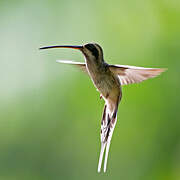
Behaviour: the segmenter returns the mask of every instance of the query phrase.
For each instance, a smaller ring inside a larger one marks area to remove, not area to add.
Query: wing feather
[[[125,85],[134,83],[138,83],[148,79],[151,78],[153,78],[159,75],[167,69],[159,68],[148,68],[132,66],[122,65],[110,65],[109,67],[112,72],[118,75],[119,79],[120,79],[121,85]]]
[[[74,65],[81,69],[83,72],[87,73],[86,64],[82,62],[76,62],[68,60],[56,60],[56,62],[61,63],[67,64]]]

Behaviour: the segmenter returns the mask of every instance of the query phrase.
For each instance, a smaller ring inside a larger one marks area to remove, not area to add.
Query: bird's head
[[[57,46],[50,46],[39,48],[42,49],[57,48],[68,48],[77,49],[81,51],[84,55],[87,61],[90,61],[98,64],[99,63],[104,62],[103,55],[103,51],[99,44],[93,43],[87,43],[87,44],[80,46],[65,45]]]
[[[104,61],[103,56],[103,51],[101,47],[99,47],[101,46],[95,43],[89,43],[84,45],[83,46],[82,53],[83,53],[87,60],[94,61],[96,63],[100,63]]]

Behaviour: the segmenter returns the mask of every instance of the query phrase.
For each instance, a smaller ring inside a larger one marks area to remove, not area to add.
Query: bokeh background
[[[25,1],[21,0],[7,1],[0,0],[0,7],[0,180],[55,180],[64,179],[69,180],[94,179],[153,180],[180,180],[180,100],[179,96],[180,88],[180,0],[150,0],[146,1],[140,0],[114,0],[110,1],[96,0],[87,1],[79,0],[63,0]],[[97,167],[100,149],[100,139],[99,134],[101,117],[104,101],[99,99],[99,94],[95,89],[89,77],[74,67],[56,63],[56,59],[66,59],[84,62],[84,58],[79,51],[67,49],[57,49],[38,51],[39,47],[49,45],[62,45],[67,44],[78,45],[89,42],[97,42],[103,47],[105,59],[108,63],[153,67],[165,67],[169,70],[156,78],[137,84],[123,87],[123,98],[119,107],[118,120],[112,140],[109,157],[107,173],[97,174]]]

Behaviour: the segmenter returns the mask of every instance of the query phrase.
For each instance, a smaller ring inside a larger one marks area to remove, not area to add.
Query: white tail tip
[[[102,171],[101,170],[102,163],[104,151],[105,151],[106,144],[104,143],[102,143],[101,146],[101,150],[99,159],[98,168],[98,172]]]

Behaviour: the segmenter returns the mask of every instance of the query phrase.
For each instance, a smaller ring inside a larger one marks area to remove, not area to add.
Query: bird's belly
[[[98,90],[103,96],[104,97],[106,98],[107,97],[111,94],[114,93],[116,94],[117,91],[117,93],[120,92],[120,88],[119,81],[112,76],[106,75],[100,75],[97,79],[97,77],[94,79],[93,80],[94,84]]]

